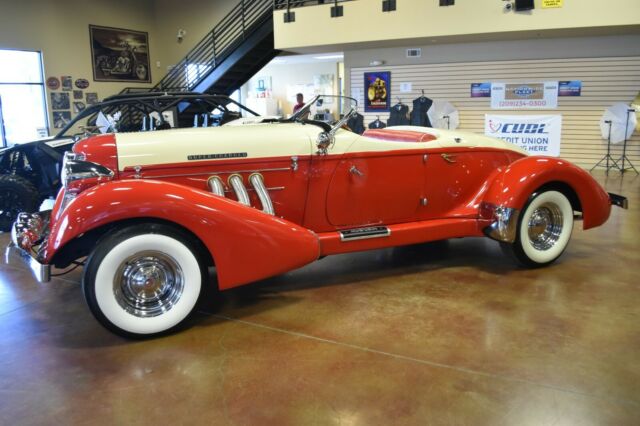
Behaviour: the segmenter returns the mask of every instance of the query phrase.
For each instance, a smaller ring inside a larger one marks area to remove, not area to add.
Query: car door
[[[327,218],[330,224],[336,227],[354,227],[375,224],[389,224],[416,220],[423,196],[425,164],[423,159],[424,149],[423,144],[412,142],[394,142],[375,140],[359,136],[339,160],[333,172],[327,194],[326,203]]]
[[[420,220],[457,217],[475,217],[477,213],[478,196],[482,191],[488,177],[498,168],[508,163],[508,159],[505,153],[500,150],[480,147],[475,142],[462,138],[450,139],[443,139],[439,141],[439,148],[429,153],[426,163],[425,184],[426,208],[421,211]]]

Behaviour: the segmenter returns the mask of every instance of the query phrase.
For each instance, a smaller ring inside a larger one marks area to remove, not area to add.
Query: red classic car
[[[576,215],[581,218],[585,230],[605,223],[612,204],[626,207],[626,198],[606,193],[586,171],[558,158],[530,156],[514,145],[484,136],[420,127],[397,127],[354,134],[344,124],[355,112],[353,107],[334,125],[306,119],[315,99],[290,119],[240,119],[225,126],[97,136],[80,141],[65,159],[62,176],[63,186],[52,211],[21,215],[13,228],[13,242],[26,253],[40,281],[48,280],[51,266],[64,269],[85,258],[83,288],[87,303],[97,319],[111,331],[130,337],[155,335],[173,329],[192,313],[207,279],[209,266],[215,266],[218,288],[224,290],[298,268],[323,256],[459,237],[485,235],[500,242],[520,263],[534,268],[556,261],[568,244]]]

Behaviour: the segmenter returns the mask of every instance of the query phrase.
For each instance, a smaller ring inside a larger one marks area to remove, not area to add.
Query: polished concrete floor
[[[105,331],[90,315],[78,286],[80,271],[41,286],[22,267],[0,265],[0,424],[118,424],[355,425],[401,424],[458,425],[640,425],[640,176],[598,176],[609,191],[625,194],[630,200],[630,210],[615,209],[607,225],[590,231],[575,230],[571,245],[556,265],[540,270],[520,270],[501,254],[496,243],[483,239],[469,239],[326,258],[300,270],[222,294],[202,310],[182,333],[148,341],[126,341]]]

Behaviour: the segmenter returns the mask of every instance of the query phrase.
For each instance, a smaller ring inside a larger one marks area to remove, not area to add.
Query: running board
[[[375,238],[387,237],[391,235],[391,231],[388,227],[384,226],[376,226],[372,227],[357,228],[340,231],[340,240],[343,242],[352,241]]]

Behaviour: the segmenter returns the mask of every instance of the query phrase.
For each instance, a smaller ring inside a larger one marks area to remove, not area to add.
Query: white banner
[[[485,117],[485,135],[501,139],[507,142],[512,143],[524,149],[533,155],[559,156],[560,152],[562,121],[562,115],[497,115],[487,114]]]
[[[553,82],[535,83],[492,83],[491,88],[491,109],[555,109],[558,105],[558,91],[559,83],[556,81]]]

